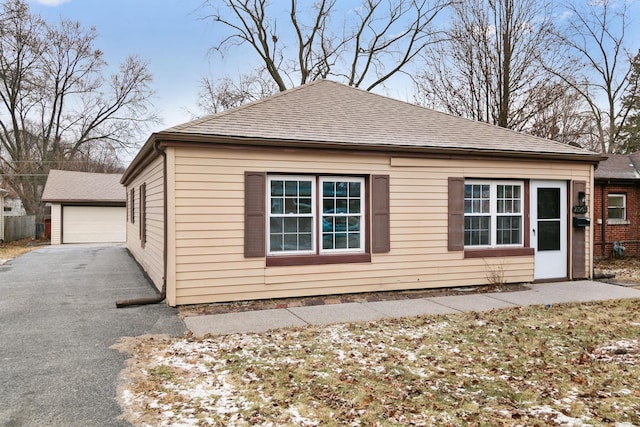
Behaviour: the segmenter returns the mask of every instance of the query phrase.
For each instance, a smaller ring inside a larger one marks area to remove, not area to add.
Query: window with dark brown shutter
[[[371,177],[372,215],[372,253],[385,253],[390,251],[390,210],[389,175],[374,175]]]
[[[448,251],[464,251],[464,190],[465,180],[461,177],[449,177],[448,182]]]
[[[463,177],[449,177],[448,182],[448,251],[464,251],[464,258],[478,258],[534,255],[534,250],[529,247],[528,232],[529,226],[526,214],[529,208],[528,197],[528,183],[524,181],[500,180],[495,182],[474,180],[465,181]]]
[[[268,175],[262,172],[245,172],[245,220],[244,247],[245,257],[266,257],[268,266],[370,262],[372,252],[390,252],[389,202],[389,175],[374,175],[370,177],[310,175]],[[366,206],[371,206],[371,211],[367,212]],[[371,196],[371,204],[366,200]],[[370,223],[372,232],[368,233]],[[363,192],[368,186],[369,192]]]
[[[266,174],[263,172],[245,172],[245,196],[244,201],[245,211],[244,228],[245,226],[244,241],[244,249],[245,257],[264,257],[266,248],[265,241],[265,210],[266,188]]]

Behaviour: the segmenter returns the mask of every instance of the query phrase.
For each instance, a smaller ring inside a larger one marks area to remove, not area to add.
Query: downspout
[[[167,209],[167,160],[165,150],[159,147],[159,142],[155,140],[154,149],[163,159],[163,213],[163,226],[164,230],[163,247],[163,282],[161,292],[153,297],[147,297],[116,301],[116,307],[119,308],[130,306],[136,306],[154,304],[164,301],[166,297],[167,273],[167,232],[168,228]]]

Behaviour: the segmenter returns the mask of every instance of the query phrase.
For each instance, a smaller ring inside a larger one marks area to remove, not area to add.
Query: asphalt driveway
[[[125,426],[130,424],[118,419],[121,411],[116,399],[118,375],[127,357],[110,348],[120,337],[148,334],[180,335],[186,331],[184,324],[177,316],[175,310],[162,304],[116,309],[115,299],[153,296],[154,292],[137,265],[123,246],[103,245],[65,245],[41,248],[10,261],[0,267],[0,426]]]

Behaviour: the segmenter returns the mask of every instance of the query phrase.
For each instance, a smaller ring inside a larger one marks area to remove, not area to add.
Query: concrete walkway
[[[207,315],[191,316],[184,319],[186,325],[198,338],[208,334],[217,335],[236,333],[259,332],[281,328],[375,320],[377,319],[479,311],[520,306],[557,304],[561,303],[598,301],[614,299],[640,299],[640,290],[624,286],[592,281],[576,281],[526,285],[526,290],[508,292],[482,293],[471,292],[467,295],[444,296],[403,300],[363,302],[309,306]]]

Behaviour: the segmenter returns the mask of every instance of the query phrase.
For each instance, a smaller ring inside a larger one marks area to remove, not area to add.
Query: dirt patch
[[[506,284],[498,286],[478,286],[458,288],[445,288],[399,291],[375,292],[352,294],[305,297],[288,298],[248,301],[244,301],[204,304],[200,304],[178,307],[180,318],[192,316],[274,309],[282,309],[294,307],[323,305],[358,302],[370,302],[415,299],[431,297],[459,295],[467,295],[471,293],[504,292],[520,291],[527,288],[525,284]]]
[[[640,286],[640,258],[636,258],[626,257],[627,258],[615,259],[612,258],[599,260],[595,262],[594,269],[594,274],[613,275],[615,276],[606,280],[609,281]]]
[[[179,314],[182,318],[192,316],[274,309],[282,309],[294,307],[360,302],[369,302],[424,298],[441,296],[462,295],[472,293],[505,292],[520,291],[526,289],[527,283],[521,284],[506,284],[491,286],[474,286],[458,288],[441,288],[403,291],[372,292],[366,293],[276,299],[200,304],[179,307]],[[595,273],[601,275],[614,275],[606,282],[621,283],[635,285],[640,289],[640,258],[626,258],[622,259],[605,259],[597,261],[594,267]]]

